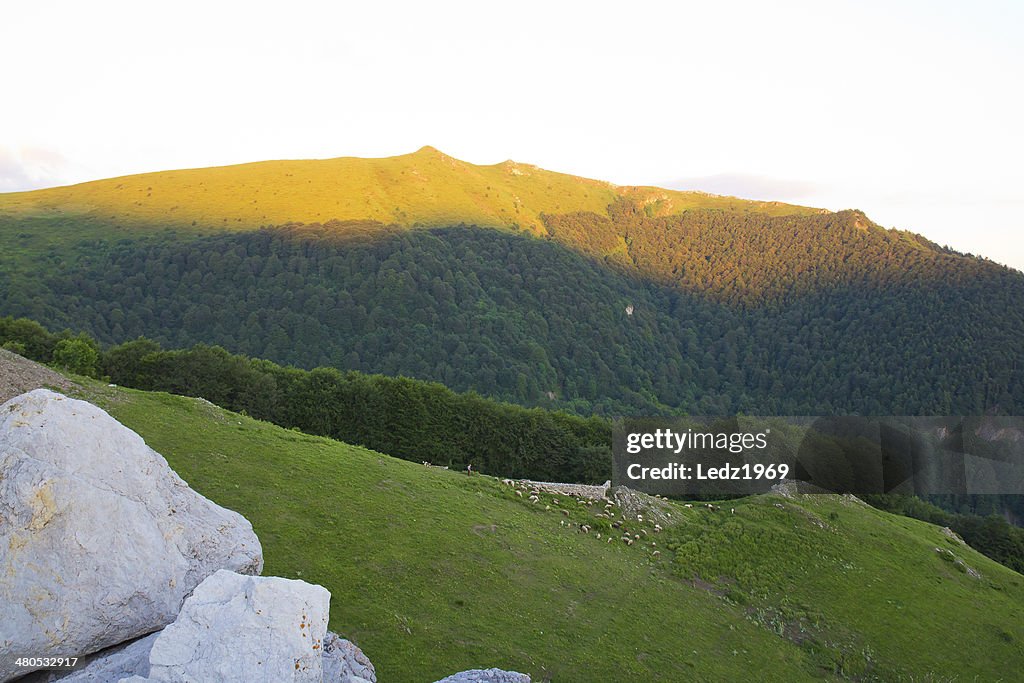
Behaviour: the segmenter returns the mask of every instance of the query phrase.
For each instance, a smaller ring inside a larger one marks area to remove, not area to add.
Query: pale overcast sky
[[[879,223],[921,232],[933,240],[1024,269],[1024,173],[1024,2],[956,2],[593,2],[273,2],[69,2],[8,0],[0,11],[0,192],[159,169],[216,165],[274,158],[395,155],[429,144],[466,161],[489,164],[509,158],[622,184],[657,184],[827,207],[863,209]]]

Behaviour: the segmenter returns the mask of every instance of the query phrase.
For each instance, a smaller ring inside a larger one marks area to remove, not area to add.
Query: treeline
[[[114,346],[100,353],[95,341],[84,335],[52,334],[35,322],[0,317],[0,344],[36,361],[52,363],[80,374],[99,376],[125,386],[203,398],[223,407],[286,427],[367,447],[400,458],[459,468],[472,464],[474,470],[499,476],[593,483],[605,482],[611,469],[611,429],[609,421],[499,403],[472,393],[456,393],[436,383],[325,368],[307,371],[231,354],[219,347],[198,345],[188,350],[165,351],[154,341],[141,339]]]

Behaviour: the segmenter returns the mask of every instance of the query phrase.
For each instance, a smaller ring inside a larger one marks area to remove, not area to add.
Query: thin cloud
[[[10,192],[48,187],[61,184],[68,169],[68,161],[64,156],[55,150],[39,147],[24,146],[16,148],[0,145],[0,192]]]
[[[823,189],[821,184],[812,181],[785,179],[761,175],[740,173],[723,173],[707,176],[686,178],[670,182],[662,185],[670,189],[685,190],[697,190],[715,194],[762,200],[790,200],[802,198],[818,193]]]

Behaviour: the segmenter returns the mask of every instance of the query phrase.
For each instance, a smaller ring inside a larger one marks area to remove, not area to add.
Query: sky
[[[649,184],[839,209],[860,208],[882,226],[913,230],[937,242],[1024,270],[1024,3],[1016,1],[844,2],[809,1],[537,2],[256,2],[74,2],[7,0],[0,21],[0,193],[148,171],[273,159],[397,155],[430,145],[465,161],[490,164],[510,158],[554,170],[626,184]]]

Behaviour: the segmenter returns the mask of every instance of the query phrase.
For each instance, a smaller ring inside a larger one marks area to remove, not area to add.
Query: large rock
[[[219,569],[258,574],[262,568],[262,550],[250,524],[241,516],[215,504],[191,490],[141,438],[95,406],[43,389],[12,399],[0,408],[0,652],[28,656],[82,656],[152,632],[173,621],[185,597],[204,579]],[[0,682],[27,671],[14,668],[12,657],[0,658]]]
[[[477,669],[460,672],[447,677],[435,683],[531,683],[531,679],[529,675],[516,672],[508,671],[493,668],[484,670]]]
[[[124,679],[126,683],[185,683],[199,681],[216,681],[223,683],[318,683],[324,680],[322,656],[327,629],[330,593],[322,586],[276,577],[253,577],[222,570],[205,579],[185,602],[176,621],[164,629],[156,639],[150,652],[148,679],[141,676]]]
[[[126,679],[137,683],[147,681],[151,670],[150,655],[155,642],[162,632],[157,632],[131,642],[103,650],[80,661],[74,671],[40,671],[18,679],[16,683],[102,683],[119,683]],[[323,683],[377,683],[376,675],[372,663],[356,645],[328,630],[323,640],[322,653]],[[272,656],[290,656],[287,652],[268,652],[266,662]],[[229,640],[245,634],[233,633],[226,636]],[[214,656],[223,656],[219,651]]]
[[[361,650],[356,645],[329,631],[324,641],[323,652],[323,683],[376,683],[377,679],[373,665]]]
[[[123,680],[146,681],[151,669],[150,656],[154,643],[162,632],[157,632],[125,644],[106,649],[82,659],[73,671],[39,671],[18,679],[15,683],[99,683],[119,683]],[[323,640],[322,653],[323,683],[377,683],[376,675],[372,663],[356,645],[328,630]],[[241,634],[233,634],[232,639]],[[285,657],[289,653],[279,653]]]

